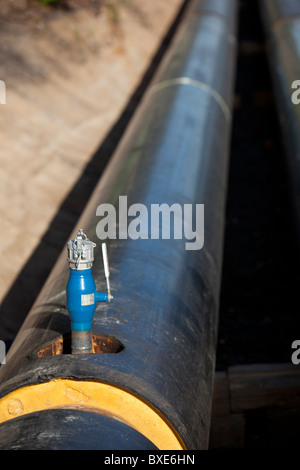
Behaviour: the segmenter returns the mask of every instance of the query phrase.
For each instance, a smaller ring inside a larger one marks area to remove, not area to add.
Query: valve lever
[[[106,280],[108,296],[108,302],[110,302],[113,298],[113,296],[111,294],[110,282],[109,278],[110,276],[108,259],[107,248],[106,243],[102,243],[102,253],[104,269],[104,272]]]

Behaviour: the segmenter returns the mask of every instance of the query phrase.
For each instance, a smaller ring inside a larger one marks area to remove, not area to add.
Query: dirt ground
[[[35,0],[0,1],[0,78],[6,84],[6,104],[0,105],[0,240],[2,263],[0,275],[0,328],[1,338],[13,337],[18,321],[12,327],[14,310],[22,319],[42,286],[56,258],[63,247],[89,194],[120,134],[120,126],[114,136],[110,134],[124,112],[128,113],[128,103],[132,100],[182,4],[182,0],[153,0],[149,2],[134,0],[62,0],[58,6],[42,6]]]

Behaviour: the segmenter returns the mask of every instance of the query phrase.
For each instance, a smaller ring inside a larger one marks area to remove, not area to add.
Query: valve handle
[[[102,243],[102,253],[104,269],[104,272],[106,280],[108,295],[108,301],[112,300],[113,296],[111,294],[110,284],[109,277],[110,276],[108,259],[107,248],[106,243]]]

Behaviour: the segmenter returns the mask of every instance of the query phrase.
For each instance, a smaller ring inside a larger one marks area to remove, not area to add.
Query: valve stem
[[[92,332],[91,330],[85,331],[78,331],[72,330],[71,337],[72,342],[71,343],[72,354],[83,354],[92,353]]]

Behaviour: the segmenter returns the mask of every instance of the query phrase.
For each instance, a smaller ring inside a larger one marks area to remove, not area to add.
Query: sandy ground
[[[6,84],[6,104],[0,104],[0,243],[1,249],[0,300],[3,300],[23,267],[39,243],[61,205],[82,174],[92,156],[117,120],[133,92],[136,88],[182,4],[182,0],[153,0],[146,2],[135,0],[69,0],[60,8],[46,7],[33,0],[0,0],[0,78]],[[53,236],[53,246],[57,242]]]

